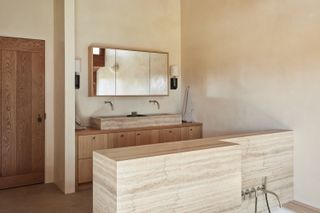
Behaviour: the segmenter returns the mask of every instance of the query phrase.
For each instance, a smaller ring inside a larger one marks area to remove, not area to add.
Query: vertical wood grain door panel
[[[108,136],[107,134],[105,135],[97,135],[97,141],[96,139],[93,143],[93,151],[100,150],[102,150],[107,149],[111,147],[109,142],[108,140]]]
[[[159,130],[146,130],[142,131],[137,131],[136,134],[136,145],[143,145],[154,144],[159,143]]]
[[[151,131],[147,130],[143,131],[137,131],[136,134],[136,145],[144,145],[151,144]]]
[[[16,125],[17,153],[17,174],[24,174],[32,171],[32,132],[29,130],[32,125],[32,102],[29,100],[32,100],[32,62],[32,53],[26,52],[19,52],[17,56],[19,63],[17,67],[16,96],[16,105],[24,107],[17,107],[16,110],[17,115],[16,120],[18,121]]]
[[[87,136],[80,136],[78,142],[78,159],[81,159],[92,158],[93,145],[93,141],[95,138],[95,136],[91,135]]]
[[[184,140],[189,140],[202,138],[202,127],[200,126],[193,126],[191,127],[187,127],[181,128],[181,139]]]
[[[17,64],[15,51],[8,51],[4,50],[2,56],[3,54],[2,64],[3,62],[2,79],[2,95],[1,99],[2,103],[2,156],[2,176],[12,176],[16,174],[16,64]]]
[[[0,101],[0,179],[2,176],[2,101]],[[2,72],[3,68],[2,70],[3,65],[2,60],[2,51],[0,48],[0,97],[2,100]]]
[[[0,189],[44,182],[44,143],[45,137],[44,133],[45,127],[45,72],[45,42],[40,40],[0,37],[0,109],[1,126],[0,131],[0,136],[1,140],[0,147]]]
[[[44,121],[45,109],[45,81],[44,77],[45,58],[44,52],[39,52],[33,53],[32,58],[32,117],[32,135],[33,133],[32,142],[32,153],[37,153],[32,155],[32,171],[37,172],[44,171],[44,141],[45,137],[44,132],[45,125]],[[38,120],[41,119],[41,122]]]
[[[113,145],[109,147],[111,148],[118,148],[122,147],[135,146],[136,144],[136,137],[135,132],[122,132],[120,133],[112,133],[108,135],[108,139],[110,144],[112,144]]]
[[[173,128],[171,129],[164,129],[160,131],[160,143],[169,142],[180,141],[181,139],[181,129],[179,128]]]

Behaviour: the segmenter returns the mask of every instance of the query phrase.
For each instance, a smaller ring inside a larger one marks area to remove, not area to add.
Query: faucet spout
[[[160,110],[160,103],[156,100],[149,100],[149,103],[157,104],[158,110]]]
[[[281,204],[279,196],[275,193],[271,191],[265,189],[262,191],[266,194],[270,194],[276,197],[277,200],[280,208],[282,208],[282,204]]]
[[[114,109],[114,106],[112,102],[113,101],[106,101],[103,103],[108,104],[109,104],[113,112]]]

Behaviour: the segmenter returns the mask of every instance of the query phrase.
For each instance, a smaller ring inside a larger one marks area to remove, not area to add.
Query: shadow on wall
[[[194,111],[196,120],[203,122],[204,126],[204,136],[207,137],[233,133],[239,133],[249,131],[256,131],[270,129],[291,129],[287,125],[278,120],[272,115],[267,113],[262,109],[249,103],[242,100],[235,99],[221,98],[214,98],[206,97],[205,99],[200,97],[195,97],[195,111]],[[198,98],[202,100],[201,103],[198,99]]]

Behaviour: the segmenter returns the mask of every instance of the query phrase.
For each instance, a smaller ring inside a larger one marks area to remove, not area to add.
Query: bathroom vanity
[[[90,183],[92,180],[92,152],[95,150],[99,150],[123,147],[153,144],[170,142],[174,141],[187,140],[202,138],[202,123],[181,123],[174,125],[163,125],[146,127],[132,128],[123,128],[102,130],[92,129],[80,130],[76,131],[76,181],[77,185],[80,184]]]
[[[259,188],[263,182],[264,176],[269,180],[265,186],[268,190],[278,194],[282,203],[286,203],[293,200],[293,131],[264,131],[252,133],[167,143],[96,151],[93,154],[93,213],[120,212],[180,212],[241,213],[254,212],[254,194],[246,194],[246,191]],[[263,194],[258,189],[258,212],[267,212]],[[269,204],[272,209],[278,206],[278,202],[269,194]]]

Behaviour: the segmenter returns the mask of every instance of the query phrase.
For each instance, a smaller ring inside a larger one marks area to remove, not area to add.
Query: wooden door
[[[45,137],[44,133],[45,127],[44,121],[45,117],[45,75],[45,42],[41,40],[22,39],[16,38],[0,37],[0,116],[1,120],[0,125],[0,136],[1,140],[0,145],[0,189],[39,183],[44,183],[44,141]]]
[[[179,128],[173,128],[171,129],[164,129],[160,131],[160,141],[161,143],[165,142],[169,142],[180,141],[181,139],[181,129]]]

